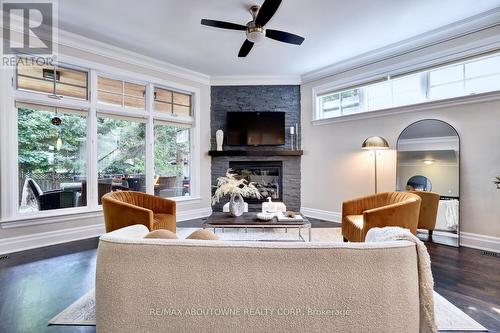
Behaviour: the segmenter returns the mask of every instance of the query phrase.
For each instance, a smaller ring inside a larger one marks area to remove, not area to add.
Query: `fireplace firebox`
[[[283,165],[282,161],[247,161],[243,162],[235,161],[230,161],[229,166],[238,176],[236,177],[244,178],[249,182],[254,183],[262,197],[261,199],[253,198],[245,198],[245,201],[249,203],[260,203],[266,201],[268,197],[271,197],[273,201],[282,201],[283,196],[282,179],[282,171]]]

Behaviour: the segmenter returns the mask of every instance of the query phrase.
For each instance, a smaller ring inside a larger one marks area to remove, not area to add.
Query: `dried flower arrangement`
[[[245,178],[238,179],[236,178],[237,174],[233,173],[233,169],[228,169],[225,176],[219,177],[217,180],[216,190],[212,198],[212,205],[218,203],[222,197],[233,194],[238,193],[245,198],[254,197],[258,199],[262,197],[259,191],[255,186],[254,183],[248,182]]]

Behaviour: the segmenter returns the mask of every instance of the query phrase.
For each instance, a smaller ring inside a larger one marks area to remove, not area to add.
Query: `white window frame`
[[[51,223],[55,221],[66,221],[72,217],[58,219],[55,217],[100,212],[103,208],[98,204],[97,195],[98,170],[97,165],[97,120],[98,114],[118,115],[133,118],[143,118],[146,123],[146,193],[154,194],[153,135],[153,120],[157,119],[173,123],[191,123],[190,138],[190,196],[169,198],[182,205],[201,201],[200,185],[201,179],[200,161],[201,157],[200,146],[200,132],[201,100],[199,88],[186,85],[152,76],[142,74],[103,64],[61,54],[58,59],[61,64],[81,69],[89,67],[88,86],[88,100],[82,100],[69,97],[64,97],[57,100],[50,98],[47,94],[16,89],[15,82],[16,69],[9,70],[5,69],[0,71],[0,93],[1,97],[0,112],[0,189],[0,223],[13,222],[19,226],[42,223]],[[50,106],[65,107],[87,111],[87,159],[86,163],[87,183],[87,206],[28,213],[19,213],[17,195],[10,195],[14,193],[19,193],[18,176],[17,111],[14,105],[16,101]],[[134,83],[146,84],[146,110],[132,108],[118,107],[97,102],[97,74]],[[191,94],[192,117],[175,116],[153,111],[153,86],[165,87],[167,89]],[[33,220],[42,220],[51,217],[56,218],[37,222],[29,222]]]
[[[461,65],[465,68],[465,64],[469,63],[490,57],[496,57],[500,56],[500,51],[496,50],[476,54],[466,55],[461,59],[450,59],[448,63],[442,64],[436,62],[428,64],[428,66],[423,68],[414,68],[410,67],[398,69],[394,76],[400,77],[419,73],[421,77],[421,94],[425,99],[423,102],[396,106],[373,110],[368,110],[365,89],[370,85],[377,81],[381,81],[381,77],[386,77],[382,81],[391,80],[389,74],[380,74],[385,71],[382,69],[370,76],[359,75],[354,79],[346,79],[311,87],[312,97],[312,105],[313,109],[311,122],[316,125],[376,117],[440,106],[449,106],[478,101],[496,100],[500,98],[500,90],[495,90],[482,93],[467,93],[464,88],[464,95],[440,99],[430,99],[430,84],[429,75],[432,70]],[[319,97],[332,93],[336,93],[354,89],[360,89],[361,101],[361,112],[354,114],[325,118],[320,116],[324,113],[320,109]],[[464,77],[463,83],[465,88],[467,79]],[[391,94],[391,104],[393,104],[393,95]]]

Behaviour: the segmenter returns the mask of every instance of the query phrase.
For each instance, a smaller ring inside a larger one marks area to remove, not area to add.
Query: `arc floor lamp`
[[[385,150],[389,149],[389,145],[386,139],[382,137],[378,136],[373,136],[368,138],[364,141],[362,145],[362,149],[367,150],[369,150],[373,151],[374,157],[374,164],[375,188],[375,192],[376,194],[378,190],[377,185],[377,151],[380,150]]]

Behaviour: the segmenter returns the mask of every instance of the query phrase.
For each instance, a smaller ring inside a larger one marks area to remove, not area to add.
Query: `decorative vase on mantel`
[[[242,215],[244,212],[245,208],[245,204],[243,198],[240,193],[233,193],[231,196],[229,204],[229,209],[231,216],[237,217]]]

